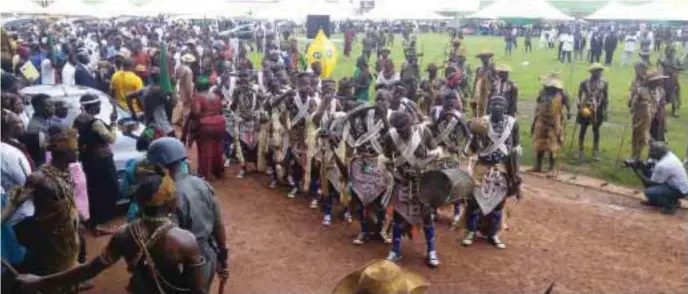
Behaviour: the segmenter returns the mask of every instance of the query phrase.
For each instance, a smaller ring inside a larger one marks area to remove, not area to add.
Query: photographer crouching
[[[665,214],[674,214],[676,210],[680,205],[679,199],[688,196],[688,175],[679,158],[669,150],[665,143],[661,142],[654,142],[650,144],[649,155],[649,160],[645,162],[634,160],[627,160],[624,162],[627,167],[631,167],[646,188],[644,193],[647,200],[641,201],[642,204],[661,208],[661,212]]]

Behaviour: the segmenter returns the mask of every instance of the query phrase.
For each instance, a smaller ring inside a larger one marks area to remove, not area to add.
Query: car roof
[[[56,84],[54,85],[36,85],[24,88],[20,90],[21,93],[27,95],[45,94],[50,96],[54,98],[67,97],[79,97],[85,94],[89,93],[101,95],[107,95],[101,91],[89,87],[76,85],[68,85]]]

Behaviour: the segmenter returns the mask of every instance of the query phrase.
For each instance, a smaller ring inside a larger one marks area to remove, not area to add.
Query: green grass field
[[[630,170],[626,169],[620,161],[630,156],[630,114],[626,105],[629,95],[629,88],[633,75],[632,66],[620,66],[621,49],[619,45],[612,66],[604,71],[603,76],[610,84],[610,119],[602,126],[600,143],[601,161],[595,162],[590,159],[582,163],[576,162],[578,127],[574,138],[572,134],[575,123],[575,103],[572,103],[574,118],[567,123],[565,141],[559,156],[559,166],[561,170],[605,179],[612,182],[630,185],[640,185]],[[520,94],[518,107],[519,111],[518,118],[521,125],[521,138],[523,149],[522,163],[531,166],[534,162],[534,153],[529,132],[532,121],[536,96],[541,86],[538,78],[550,72],[559,72],[569,94],[573,99],[577,94],[577,85],[588,76],[587,68],[589,65],[587,61],[581,60],[572,64],[561,64],[556,59],[556,48],[538,50],[537,38],[533,39],[533,53],[525,53],[523,46],[523,39],[519,39],[519,47],[513,51],[513,55],[505,56],[503,39],[498,37],[487,37],[467,36],[464,41],[469,56],[468,60],[474,70],[481,62],[473,55],[480,50],[488,49],[495,53],[494,60],[496,64],[509,64],[513,70],[511,77],[518,85]],[[421,61],[424,68],[430,63],[441,64],[445,56],[444,52],[449,36],[437,34],[425,34],[418,37],[417,51],[425,53]],[[680,118],[668,117],[668,142],[675,153],[684,159],[688,135],[688,106],[681,109]],[[336,35],[332,37],[339,49],[339,60],[331,78],[338,79],[353,74],[355,60],[361,51],[360,44],[355,44],[350,59],[342,55],[341,35]],[[400,35],[397,34],[391,55],[398,70],[401,63],[404,59]],[[681,75],[682,100],[688,99],[688,76]],[[586,141],[586,155],[590,157],[592,145],[592,131],[588,130]],[[654,63],[660,55],[654,52],[650,60]],[[375,58],[371,56],[371,65]]]

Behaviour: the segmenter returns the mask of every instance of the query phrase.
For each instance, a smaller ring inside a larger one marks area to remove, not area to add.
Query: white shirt
[[[658,161],[653,170],[650,180],[655,183],[668,185],[679,190],[683,195],[688,195],[688,175],[679,158],[671,152],[669,152]]]
[[[46,58],[41,63],[41,84],[47,85],[54,84],[56,83],[55,76],[55,70],[50,59]]]
[[[572,35],[568,34],[562,34],[559,39],[562,43],[562,51],[573,51],[574,43],[574,38]]]
[[[400,74],[396,72],[395,72],[389,79],[385,78],[383,73],[379,73],[376,82],[376,84],[390,85],[395,82],[400,80]]]
[[[25,184],[27,177],[32,173],[30,165],[26,157],[22,151],[13,146],[1,141],[0,146],[0,157],[2,180],[2,188],[8,191],[17,186],[22,186]]]
[[[634,52],[636,49],[636,45],[638,40],[637,37],[630,35],[626,37],[626,38],[624,41],[624,51],[627,52]]]
[[[62,70],[62,84],[67,85],[75,85],[75,67],[68,62],[66,62]]]

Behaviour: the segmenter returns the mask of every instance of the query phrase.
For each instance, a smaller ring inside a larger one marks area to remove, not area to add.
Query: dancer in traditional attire
[[[684,70],[681,60],[677,55],[675,46],[671,44],[666,46],[665,50],[665,54],[658,62],[658,67],[661,73],[667,77],[664,87],[667,97],[667,103],[671,103],[671,116],[677,117],[681,106],[681,93],[679,80],[678,76],[681,71]]]
[[[580,83],[578,93],[578,102],[577,100],[578,110],[577,122],[581,125],[580,129],[578,147],[579,147],[578,160],[583,160],[585,156],[584,151],[585,135],[589,126],[592,126],[593,138],[593,155],[594,160],[599,161],[599,150],[600,128],[603,122],[607,120],[608,116],[608,90],[609,86],[608,82],[601,78],[601,74],[604,68],[601,64],[595,63],[589,67],[590,77]]]
[[[476,56],[481,59],[482,65],[476,69],[476,76],[473,87],[473,100],[471,103],[471,107],[473,110],[473,117],[483,117],[486,113],[486,108],[492,84],[495,78],[494,65],[491,61],[493,53],[489,51],[483,51]]]
[[[441,103],[442,94],[441,90],[445,82],[442,78],[439,78],[437,74],[438,70],[437,66],[432,63],[428,65],[427,70],[428,74],[428,78],[423,80],[420,85],[419,90],[417,97],[419,97],[418,101],[418,105],[424,115],[429,115],[432,107],[442,104]]]
[[[505,245],[499,236],[502,227],[503,209],[508,196],[519,195],[520,184],[521,180],[518,174],[518,157],[521,153],[518,123],[514,117],[504,114],[508,103],[504,97],[494,96],[490,98],[491,112],[489,116],[474,119],[470,124],[474,135],[471,144],[471,150],[478,155],[478,160],[473,169],[473,177],[476,187],[473,192],[473,197],[468,201],[466,213],[466,227],[467,231],[462,241],[463,246],[468,246],[472,244],[479,228],[481,233],[498,249],[506,249]]]
[[[348,129],[344,127],[346,120],[346,112],[335,112],[322,121],[319,131],[318,145],[319,171],[320,193],[323,199],[324,209],[323,225],[327,226],[331,225],[332,217],[332,210],[335,200],[339,199],[344,208],[344,217],[347,222],[351,222],[352,218],[347,208],[351,199],[350,193],[348,189],[347,180],[348,174],[346,136],[348,136]]]
[[[315,127],[313,123],[313,115],[318,106],[314,96],[311,96],[312,90],[308,73],[300,73],[298,85],[299,89],[295,95],[287,97],[284,101],[286,110],[283,114],[287,123],[287,130],[289,146],[287,165],[292,189],[288,194],[288,198],[294,198],[299,191],[304,192],[312,191],[311,183],[312,175],[311,160],[314,154],[315,142]]]
[[[464,155],[467,143],[470,142],[472,135],[464,116],[459,110],[460,101],[454,92],[448,92],[444,94],[442,105],[433,107],[431,113],[432,123],[430,127],[434,138],[438,145],[444,149],[439,159],[441,162],[441,166],[435,166],[435,168],[447,168],[458,167],[461,162]],[[454,212],[453,223],[458,224],[460,216],[460,202],[454,203]]]
[[[659,104],[652,96],[647,87],[647,64],[640,62],[634,66],[635,76],[630,89],[630,97],[628,104],[632,118],[631,121],[632,125],[631,144],[632,142],[631,159],[640,160],[642,159],[641,153],[650,141],[650,128]]]
[[[422,226],[426,240],[428,266],[437,267],[440,262],[435,247],[435,227],[432,218],[432,208],[421,204],[417,197],[419,189],[419,181],[421,174],[432,160],[436,159],[439,153],[432,153],[437,150],[431,131],[423,124],[413,124],[411,115],[405,112],[393,112],[391,121],[392,127],[384,140],[384,149],[386,156],[390,163],[394,177],[394,186],[391,201],[394,206],[392,236],[392,248],[388,255],[387,260],[395,262],[401,259],[401,238],[404,231],[411,232],[414,226]]]
[[[654,70],[647,73],[645,84],[639,87],[637,91],[641,96],[637,96],[637,99],[645,100],[649,103],[653,104],[652,111],[648,114],[652,114],[649,128],[650,142],[655,141],[665,141],[666,125],[666,93],[663,86],[668,77]]]
[[[496,74],[496,78],[492,84],[490,96],[499,96],[504,97],[507,101],[506,114],[510,116],[516,116],[517,112],[518,96],[518,88],[515,82],[509,78],[509,73],[513,70],[507,65],[499,65],[495,68]],[[490,110],[488,106],[487,113],[489,114]]]
[[[140,174],[141,181],[136,193],[135,199],[143,209],[143,216],[115,233],[101,254],[86,264],[71,268],[64,268],[61,272],[41,277],[30,275],[22,275],[18,277],[23,290],[44,292],[65,285],[75,284],[98,275],[106,269],[116,264],[121,258],[125,259],[131,275],[127,289],[133,294],[164,293],[203,293],[203,276],[200,270],[206,261],[201,254],[195,236],[188,231],[179,228],[168,216],[177,210],[177,201],[175,197],[175,184],[171,177],[161,171],[150,172],[154,174]]]
[[[31,199],[35,207],[34,217],[25,221],[17,228],[19,236],[27,236],[22,242],[30,253],[29,257],[25,261],[29,272],[39,275],[49,275],[70,269],[78,264],[79,246],[79,214],[75,203],[74,192],[74,184],[69,169],[69,165],[77,161],[78,142],[76,130],[71,129],[62,129],[58,127],[51,127],[48,131],[48,149],[51,153],[52,160],[30,176],[23,190],[18,191],[12,202],[17,204]],[[63,287],[47,289],[42,293],[76,293],[76,284],[69,285],[65,283]]]
[[[361,233],[352,241],[356,245],[364,244],[372,236],[380,235],[385,242],[391,242],[385,231],[385,212],[392,192],[393,180],[391,175],[379,158],[384,155],[381,138],[389,128],[388,118],[390,113],[389,102],[391,95],[388,91],[381,90],[376,93],[376,101],[374,106],[364,104],[350,111],[347,115],[347,124],[344,128],[349,130],[349,135],[344,135],[348,145],[353,151],[349,166],[349,177],[353,198],[357,200],[359,206],[358,214],[361,225]]]
[[[194,95],[191,113],[189,117],[190,123],[184,124],[189,126],[188,130],[185,128],[182,140],[186,139],[189,146],[195,141],[197,143],[198,171],[199,176],[208,179],[211,173],[218,178],[224,177],[223,153],[222,140],[225,133],[225,118],[222,112],[222,101],[221,97],[210,91],[210,83],[207,76],[201,75],[196,79],[195,86],[196,91]]]
[[[531,171],[536,172],[542,172],[542,163],[546,152],[549,153],[549,168],[550,176],[555,176],[556,172],[555,168],[557,155],[560,148],[563,143],[564,135],[564,127],[565,119],[569,119],[571,116],[568,97],[564,91],[563,84],[556,74],[551,74],[542,79],[544,88],[539,94],[536,103],[535,115],[530,132],[534,140],[534,145],[536,153],[536,162]],[[566,117],[564,117],[564,108],[566,108]]]
[[[247,162],[253,162],[259,171],[265,171],[265,154],[260,154],[261,144],[265,145],[266,135],[260,143],[261,122],[267,121],[266,113],[262,113],[262,95],[259,95],[257,87],[253,86],[250,82],[248,72],[244,71],[240,72],[236,90],[233,91],[230,108],[234,116],[234,149],[241,168],[236,178],[243,178],[246,172],[246,166]]]

